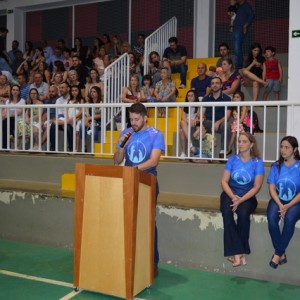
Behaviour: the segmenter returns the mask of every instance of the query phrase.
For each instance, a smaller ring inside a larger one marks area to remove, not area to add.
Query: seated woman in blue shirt
[[[296,138],[292,136],[286,136],[281,140],[280,147],[280,158],[272,166],[268,178],[269,190],[271,197],[267,210],[268,226],[274,249],[274,254],[269,264],[272,268],[276,269],[280,265],[287,263],[286,250],[291,239],[294,233],[296,223],[300,218],[300,157],[298,147],[298,142]],[[281,220],[285,222],[281,232],[279,224]]]
[[[222,214],[224,226],[224,255],[231,262],[233,267],[236,267],[246,263],[245,255],[250,253],[249,239],[250,227],[250,216],[255,210],[257,206],[257,202],[256,195],[259,191],[262,185],[264,176],[264,167],[262,159],[260,159],[256,141],[254,136],[247,132],[243,132],[239,134],[238,145],[239,154],[230,157],[226,164],[221,183],[223,190],[220,201],[220,206]],[[234,219],[234,213],[237,213],[237,223]]]

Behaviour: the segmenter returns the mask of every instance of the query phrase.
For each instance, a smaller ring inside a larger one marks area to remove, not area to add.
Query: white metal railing
[[[121,114],[121,128],[125,129],[125,113],[130,104],[116,103],[102,103],[104,104],[48,105],[14,105],[0,106],[0,130],[1,134],[0,145],[0,150],[10,151],[33,152],[75,153],[77,139],[78,153],[85,154],[98,154],[105,157],[113,155],[120,131],[116,131],[114,120],[111,114],[112,120],[110,130],[99,124],[86,124],[86,113],[89,108],[89,115],[94,119],[100,108],[102,116],[107,116],[106,110],[118,109]],[[296,108],[300,108],[300,103],[288,101],[260,101],[254,102],[205,103],[201,102],[195,103],[178,102],[172,103],[146,103],[145,105],[149,110],[148,124],[161,130],[165,138],[165,149],[164,158],[179,158],[181,153],[180,144],[180,120],[183,107],[198,107],[201,116],[206,107],[213,107],[213,122],[215,117],[214,111],[216,107],[237,107],[238,112],[242,106],[248,106],[252,120],[254,110],[258,114],[262,133],[255,133],[262,159],[266,162],[272,162],[278,158],[280,139],[287,134],[287,111],[289,107],[289,116],[291,124],[298,119],[298,112]],[[70,115],[70,110],[81,109],[83,117],[79,120],[63,118],[56,122],[48,121],[54,119],[58,120],[58,109],[63,109],[65,115]],[[212,160],[220,160],[218,153],[220,142],[219,134],[212,132],[213,140],[217,140],[217,145],[212,144]],[[13,119],[8,118],[6,122],[2,116],[3,109],[10,111],[15,110],[10,116],[15,118],[14,132],[10,132],[10,126]],[[189,131],[187,146],[192,143],[202,149],[202,139],[195,143],[192,139],[192,128],[188,125]],[[7,125],[7,149],[3,148],[3,128],[5,121]],[[166,118],[158,118],[158,110],[163,106],[166,110]],[[194,157],[188,153],[186,159],[201,160],[206,160],[200,151],[199,157]],[[25,115],[29,109],[30,122],[24,127]],[[288,135],[297,135],[297,128],[292,128]],[[21,108],[22,112],[20,116],[15,115],[17,108]],[[225,126],[229,126],[231,121],[225,120]],[[225,133],[225,145],[227,145],[227,137]],[[43,134],[46,140],[42,143]],[[34,123],[33,115],[37,116]],[[36,128],[37,135],[32,128]],[[225,160],[227,150],[225,146]],[[105,142],[101,137],[106,137]],[[200,126],[200,136],[202,131]]]
[[[159,52],[161,59],[164,51],[164,49],[168,47],[168,42],[169,38],[177,35],[177,17],[173,17],[165,23],[145,39],[144,58],[144,74],[148,74],[149,61],[148,60],[149,54],[153,51]]]
[[[117,103],[122,103],[121,99],[122,89],[129,85],[129,57],[127,53],[125,53],[107,67],[105,68],[104,73],[104,89],[103,102],[108,104]],[[101,121],[103,128],[109,124],[113,118],[113,117],[117,115],[119,111],[119,107],[108,107]],[[106,137],[101,137],[104,139]]]

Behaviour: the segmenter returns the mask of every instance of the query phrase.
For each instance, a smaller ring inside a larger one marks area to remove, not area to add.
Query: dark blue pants
[[[245,35],[243,32],[243,28],[234,28],[232,36],[233,37],[233,41],[234,53],[236,54],[237,58],[237,66],[234,67],[238,68],[242,68],[244,64],[243,61],[243,45],[245,37]]]
[[[182,84],[186,85],[187,69],[188,69],[187,65],[183,64],[181,64],[177,66],[172,66],[171,68],[171,72],[174,73],[180,73],[180,77],[181,83]]]
[[[51,151],[55,151],[56,143],[55,139],[56,129],[56,124],[52,123],[50,127],[50,149]],[[69,149],[69,151],[73,151],[73,126],[72,126],[69,124],[67,124],[67,138]],[[60,125],[58,127],[59,130],[64,130],[64,126]]]
[[[294,234],[295,226],[298,220],[300,220],[300,204],[299,202],[289,208],[285,215],[284,220],[284,225],[281,233],[279,225],[280,218],[279,215],[279,207],[275,201],[272,198],[269,202],[267,210],[267,215],[269,232],[270,234],[275,252],[276,255],[281,256],[284,254],[293,235]]]
[[[224,228],[224,256],[231,256],[241,254],[250,254],[249,238],[250,232],[250,216],[255,210],[257,206],[257,201],[255,196],[242,203],[238,207],[236,211],[237,217],[237,223],[234,219],[234,214],[231,207],[232,201],[230,197],[223,191],[220,198],[220,209],[222,213]]]

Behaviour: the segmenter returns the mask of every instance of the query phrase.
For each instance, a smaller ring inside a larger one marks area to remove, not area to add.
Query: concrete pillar
[[[294,38],[292,36],[292,30],[300,30],[300,20],[299,15],[300,5],[300,1],[296,0],[290,0],[290,4],[289,31],[289,47],[288,70],[288,101],[295,101],[300,103],[299,90],[299,68],[300,64],[299,59],[300,37]],[[300,106],[288,110],[287,127],[288,134],[296,136],[300,143],[300,130],[299,132],[300,124]]]
[[[195,6],[194,11],[194,50],[193,57],[214,57],[215,35],[215,0],[195,0],[194,3]]]

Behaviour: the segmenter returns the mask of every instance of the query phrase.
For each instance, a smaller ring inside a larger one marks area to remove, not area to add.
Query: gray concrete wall
[[[266,217],[262,215],[254,215],[252,218],[250,243],[252,252],[247,258],[248,265],[237,268],[233,268],[229,262],[223,257],[223,226],[221,213],[198,209],[157,205],[157,221],[160,258],[163,263],[200,269],[206,271],[280,282],[300,285],[299,271],[300,235],[299,222],[295,234],[287,252],[288,264],[280,266],[276,271],[267,266],[273,251],[267,227]],[[0,190],[0,238],[52,246],[72,248],[74,239],[74,202],[71,198],[35,193]]]

